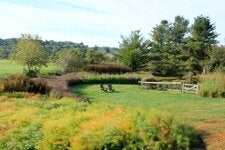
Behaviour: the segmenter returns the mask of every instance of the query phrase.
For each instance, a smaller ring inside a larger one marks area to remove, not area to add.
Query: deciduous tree
[[[29,76],[36,76],[42,66],[46,66],[46,65],[48,61],[48,56],[46,51],[44,47],[43,47],[39,37],[37,36],[33,36],[30,34],[22,34],[22,35],[18,40],[11,55],[11,59],[20,63],[27,66],[26,67],[24,70],[24,73]]]
[[[71,49],[66,49],[58,52],[56,58],[57,56],[57,62],[63,72],[71,72],[78,71],[82,69],[85,63],[85,59],[83,58],[83,54],[81,50],[77,48],[69,48]]]

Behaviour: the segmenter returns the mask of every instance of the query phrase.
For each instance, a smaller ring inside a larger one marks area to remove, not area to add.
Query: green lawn
[[[22,73],[23,69],[24,66],[21,65],[16,62],[12,62],[9,60],[0,60],[0,78],[3,78],[13,74]],[[51,63],[50,64],[49,62],[48,67],[44,67],[41,69],[41,73],[44,74],[51,73],[49,72],[54,72],[57,68],[57,66],[55,64]]]
[[[117,92],[109,93],[101,92],[99,85],[78,85],[71,88],[71,90],[81,96],[87,97],[91,102],[102,101],[107,101],[112,102],[118,104],[134,106],[134,110],[137,107],[142,107],[145,109],[156,109],[168,112],[174,115],[179,118],[185,123],[193,123],[212,120],[225,120],[225,99],[217,99],[205,98],[199,97],[193,94],[188,94],[158,91],[143,90],[139,89],[137,85],[113,85]]]

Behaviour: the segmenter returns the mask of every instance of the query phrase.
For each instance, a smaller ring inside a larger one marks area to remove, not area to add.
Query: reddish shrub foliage
[[[87,65],[84,69],[84,71],[91,72],[100,73],[100,74],[104,73],[113,74],[125,74],[123,73],[131,72],[131,70],[127,67],[122,65],[116,64],[89,64],[91,65]]]
[[[0,91],[5,92],[22,92],[37,93],[44,94],[48,93],[50,89],[46,83],[42,78],[36,78],[30,79],[22,75],[14,75],[5,79],[0,82],[1,88],[1,90]]]

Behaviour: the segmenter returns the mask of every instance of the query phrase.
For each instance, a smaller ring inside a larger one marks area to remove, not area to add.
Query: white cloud
[[[44,1],[42,0],[30,2],[24,0],[18,1],[12,0],[4,1],[0,1],[0,16],[1,20],[0,27],[0,38],[13,37],[17,37],[22,33],[36,33],[44,39],[63,40],[70,40],[76,42],[83,42],[89,45],[99,45],[118,46],[118,41],[120,41],[120,35],[128,35],[131,30],[142,29],[142,32],[146,35],[151,32],[152,28],[163,19],[173,20],[176,15],[182,15],[187,18],[192,22],[194,17],[201,14],[210,16],[213,22],[216,22],[217,28],[217,32],[221,34],[219,38],[224,44],[225,40],[223,40],[225,31],[223,19],[225,14],[223,7],[225,3],[221,0],[216,0],[212,1],[208,0],[201,0],[197,1],[191,0],[131,0],[55,0]]]

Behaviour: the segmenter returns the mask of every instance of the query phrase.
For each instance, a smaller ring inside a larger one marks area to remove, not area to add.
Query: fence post
[[[185,92],[184,91],[184,81],[182,81],[181,84],[181,93]]]
[[[196,94],[197,96],[199,89],[199,83],[197,83]]]

